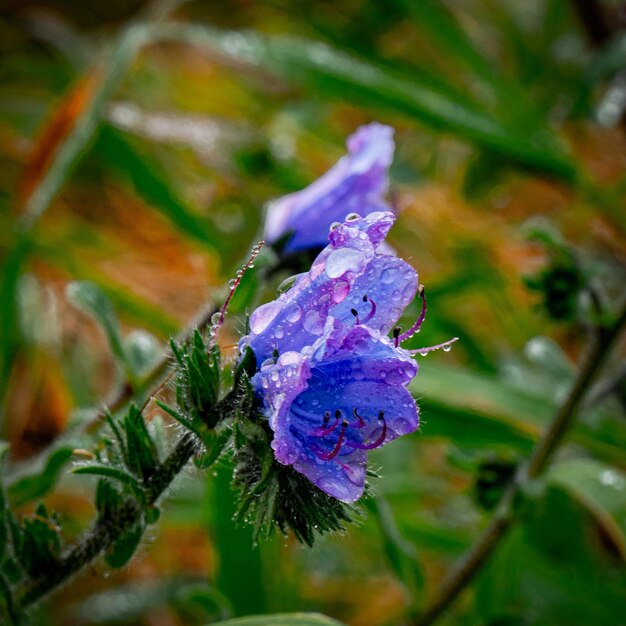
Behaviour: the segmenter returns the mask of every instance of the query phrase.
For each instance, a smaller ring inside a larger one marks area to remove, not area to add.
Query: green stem
[[[186,433],[180,439],[171,453],[145,484],[145,504],[140,504],[135,498],[128,498],[111,514],[106,517],[100,517],[80,541],[66,552],[57,562],[53,571],[48,571],[39,578],[29,581],[18,594],[17,604],[23,611],[61,585],[89,564],[100,554],[105,551],[130,528],[140,520],[146,505],[154,504],[184,467],[192,456],[197,444],[193,435]]]
[[[460,593],[473,579],[497,547],[501,539],[516,520],[513,504],[528,480],[532,480],[541,474],[550,462],[573,422],[581,402],[609,355],[611,348],[626,324],[626,305],[613,323],[609,328],[601,328],[596,341],[578,375],[568,396],[556,414],[548,429],[536,445],[527,464],[522,469],[514,483],[509,487],[488,527],[443,581],[435,597],[430,604],[418,618],[411,622],[412,626],[427,626],[434,623],[451,605]]]

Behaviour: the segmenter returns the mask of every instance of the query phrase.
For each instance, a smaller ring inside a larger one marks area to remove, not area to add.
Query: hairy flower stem
[[[139,503],[135,498],[128,498],[112,513],[106,517],[100,517],[80,541],[60,557],[53,570],[47,571],[41,576],[28,582],[18,594],[17,604],[23,610],[34,604],[88,565],[100,554],[105,551],[130,528],[141,519],[146,506],[155,503],[190,459],[197,445],[195,438],[191,433],[186,433],[180,439],[173,450],[145,484],[145,503]]]
[[[575,419],[577,411],[587,391],[609,355],[611,348],[626,324],[626,305],[611,326],[600,328],[597,338],[566,399],[557,412],[552,422],[535,447],[527,464],[522,467],[515,480],[505,493],[488,527],[452,570],[444,580],[434,599],[421,615],[411,622],[412,626],[427,626],[434,623],[451,605],[463,589],[470,583],[498,546],[500,541],[516,520],[516,513],[514,503],[528,481],[538,477],[550,463],[555,452]]]

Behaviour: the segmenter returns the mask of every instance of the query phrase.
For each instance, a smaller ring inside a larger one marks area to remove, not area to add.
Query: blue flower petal
[[[362,320],[371,308],[371,303],[362,301],[365,294],[375,303],[376,312],[367,325],[387,333],[397,321],[403,309],[413,298],[417,287],[417,275],[413,268],[397,257],[378,253],[377,249],[382,243],[395,218],[394,214],[377,212],[345,223],[334,229],[330,236],[331,244],[320,253],[309,272],[298,277],[291,289],[274,301],[259,307],[250,317],[250,334],[242,340],[241,345],[250,345],[256,356],[259,364],[275,353],[301,349],[314,343],[323,333],[328,316],[336,317],[343,323],[353,325],[356,321],[351,312],[352,307],[363,311]]]
[[[365,215],[375,211],[387,211],[390,207],[382,200],[388,185],[388,170],[394,153],[393,128],[376,123],[372,123],[357,130],[347,141],[348,155],[344,157],[324,175],[302,191],[288,195],[270,204],[267,212],[264,237],[268,242],[273,243],[290,231],[294,234],[285,247],[285,253],[325,246],[328,240],[328,229],[333,222],[344,220],[349,213],[356,212]]]

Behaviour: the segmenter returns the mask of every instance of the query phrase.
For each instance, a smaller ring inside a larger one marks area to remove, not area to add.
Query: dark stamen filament
[[[401,331],[401,327],[396,327],[393,329],[394,345],[397,348],[399,345],[399,336]]]
[[[367,324],[374,316],[376,312],[376,305],[374,301],[366,295],[363,296],[363,301],[365,302],[369,301],[371,306],[371,310],[370,311],[367,315],[362,321],[363,324]]]
[[[318,457],[323,460],[330,460],[336,457],[339,453],[343,444],[345,436],[345,432],[349,422],[345,419],[342,423],[341,428],[337,442],[332,450],[328,453],[324,453],[318,454]]]
[[[384,412],[380,410],[379,414],[378,419],[382,424],[382,428],[381,432],[379,436],[374,442],[368,443],[362,443],[350,442],[346,445],[356,448],[365,450],[369,450],[377,448],[381,446],[384,442],[386,437],[387,431],[387,426],[386,421],[384,418]]]
[[[400,343],[407,339],[411,337],[419,331],[421,326],[425,319],[427,308],[427,304],[423,285],[419,285],[418,296],[422,301],[422,307],[420,315],[414,325],[396,339],[396,346]]]
[[[356,318],[356,325],[360,325],[360,321],[358,312],[356,309],[352,308],[351,310],[351,314]]]
[[[323,420],[322,427],[317,428],[312,430],[311,434],[316,437],[324,437],[332,433],[336,429],[340,422],[341,416],[341,411],[337,410],[335,413],[335,418],[333,424],[329,426],[328,425],[330,418],[330,411],[326,411]]]
[[[358,421],[356,428],[363,428],[367,425],[366,422],[362,416],[360,415],[355,407],[353,410],[353,414],[354,416]]]

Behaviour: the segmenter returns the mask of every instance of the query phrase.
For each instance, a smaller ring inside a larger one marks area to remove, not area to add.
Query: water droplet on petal
[[[336,304],[342,302],[349,292],[350,288],[348,281],[337,281],[333,286],[333,302]]]
[[[361,218],[361,217],[358,213],[352,212],[353,213],[349,213],[345,218],[345,221],[353,221]]]
[[[303,321],[303,325],[306,331],[317,336],[323,332],[323,321],[318,311],[314,310],[309,310],[305,316]]]
[[[350,248],[338,248],[331,252],[326,261],[325,271],[329,278],[337,278],[349,271],[360,274],[367,259],[365,254],[358,250]]]
[[[387,284],[392,284],[397,278],[397,273],[392,269],[385,269],[381,274],[380,279],[382,283]]]
[[[250,318],[250,328],[253,333],[258,334],[265,330],[281,309],[282,307],[282,303],[278,301],[274,301],[263,305],[254,311]]]
[[[285,316],[288,321],[294,323],[298,321],[301,317],[302,313],[302,308],[295,302],[291,302],[285,310]]]

